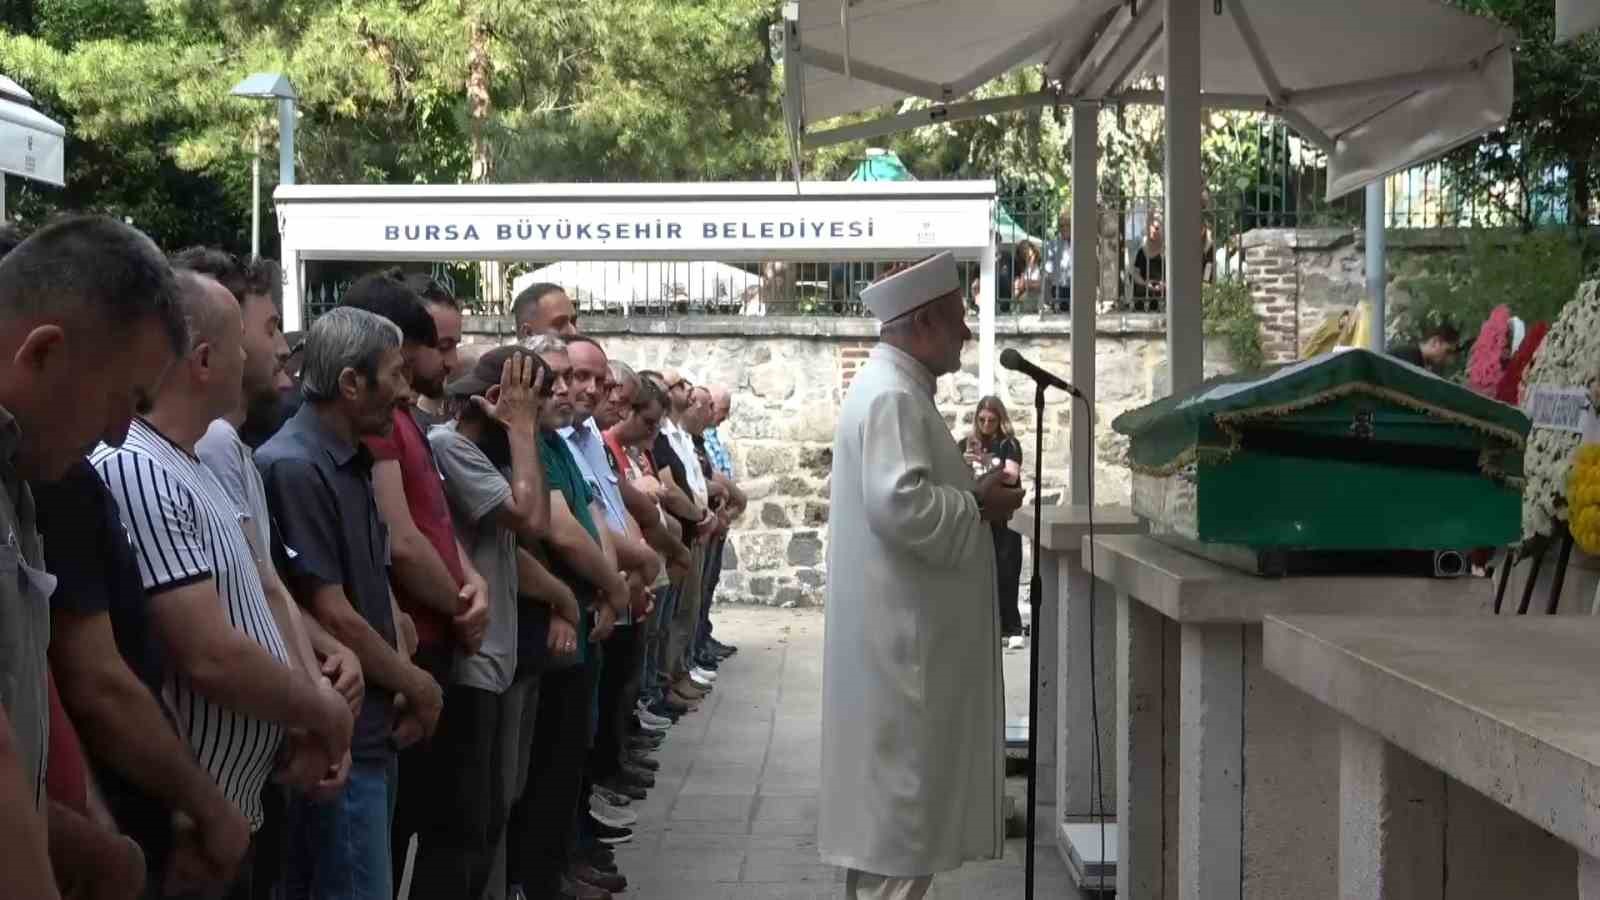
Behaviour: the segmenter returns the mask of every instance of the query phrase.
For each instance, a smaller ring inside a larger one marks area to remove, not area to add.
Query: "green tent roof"
[[[847,181],[909,181],[916,180],[895,152],[887,150],[873,150],[854,168]],[[1017,223],[1001,203],[996,202],[994,209],[994,226],[999,235],[999,243],[1003,245],[1014,245],[1025,240],[1040,244],[1039,239],[1031,235]]]

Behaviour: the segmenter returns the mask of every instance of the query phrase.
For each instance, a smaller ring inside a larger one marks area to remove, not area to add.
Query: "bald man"
[[[117,503],[138,559],[151,632],[166,658],[173,709],[195,755],[256,830],[263,824],[262,789],[277,767],[279,751],[290,731],[303,731],[308,738],[291,742],[295,764],[281,774],[287,782],[306,789],[342,783],[353,722],[350,707],[329,681],[306,671],[298,649],[272,608],[257,566],[257,555],[241,521],[238,506],[196,456],[196,445],[213,421],[239,407],[245,356],[241,310],[235,297],[216,280],[188,270],[178,270],[179,301],[191,330],[192,347],[166,377],[146,417],[135,420],[120,448],[102,444],[90,458]],[[251,882],[248,868],[239,873],[237,885]]]

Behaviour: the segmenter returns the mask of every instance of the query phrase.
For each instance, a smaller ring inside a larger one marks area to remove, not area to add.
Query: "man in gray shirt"
[[[525,769],[539,682],[536,672],[517,671],[519,621],[518,540],[537,541],[548,523],[549,495],[538,456],[536,434],[543,381],[537,356],[504,346],[484,355],[471,372],[449,384],[447,392],[464,402],[455,421],[431,429],[428,438],[443,479],[457,533],[466,540],[474,566],[484,577],[489,589],[489,624],[478,652],[457,651],[433,748],[457,762],[438,777],[450,779],[449,794],[457,798],[457,819],[430,823],[420,840],[412,887],[418,896],[464,897],[499,896],[506,886],[503,871],[494,879],[507,820]]]

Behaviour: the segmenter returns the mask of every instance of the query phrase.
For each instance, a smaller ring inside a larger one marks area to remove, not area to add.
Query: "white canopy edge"
[[[64,186],[64,149],[66,132],[63,126],[34,109],[0,95],[0,173],[16,175],[60,186]]]
[[[1587,32],[1600,29],[1600,3],[1595,0],[1556,0],[1556,32],[1558,41],[1572,40]]]
[[[1058,6],[1046,12],[1035,9],[1037,27],[1025,41],[1006,43],[995,35],[953,33],[938,46],[921,45],[905,65],[948,74],[956,64],[991,78],[1003,62],[1015,66],[1043,62],[1053,85],[1034,93],[957,103],[955,90],[975,88],[970,78],[931,80],[895,71],[891,66],[852,61],[848,66],[837,52],[805,46],[799,5],[786,7],[785,56],[785,112],[796,149],[873,138],[923,125],[973,118],[1028,107],[1065,105],[1076,101],[1162,103],[1161,92],[1128,89],[1129,81],[1159,57],[1163,29],[1157,3],[1127,4],[1082,0],[1063,15]],[[1273,111],[1329,155],[1329,200],[1458,147],[1505,123],[1513,100],[1512,31],[1441,9],[1440,22],[1462,35],[1474,55],[1449,61],[1420,55],[1417,70],[1373,78],[1286,88],[1280,83],[1267,50],[1240,0],[1225,0],[1249,68],[1252,64],[1262,89],[1245,93],[1206,92],[1201,101],[1211,107]],[[933,101],[933,105],[819,132],[808,132],[808,97],[823,97],[822,110],[831,117],[915,96]],[[1006,53],[975,64],[944,59],[981,44],[991,48],[1005,43]],[[929,16],[953,10],[960,17],[979,7],[964,0],[946,0],[920,12]],[[903,10],[887,1],[860,13],[866,23]],[[832,75],[848,70],[848,92]],[[1413,19],[1430,13],[1425,9],[1410,9]],[[891,48],[898,39],[883,31]],[[871,50],[857,38],[859,53]],[[813,22],[813,33],[828,34]],[[1081,30],[1061,32],[1074,24]]]

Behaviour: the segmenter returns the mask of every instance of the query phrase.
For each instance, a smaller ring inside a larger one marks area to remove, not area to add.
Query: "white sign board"
[[[1577,433],[1583,433],[1590,428],[1594,418],[1594,409],[1587,389],[1578,387],[1529,386],[1523,406],[1534,427]]]
[[[64,185],[64,152],[65,132],[62,126],[28,106],[0,97],[0,174],[12,174],[57,185]]]
[[[740,261],[782,259],[878,259],[915,258],[948,248],[971,260],[987,245],[993,195],[938,194],[937,185],[922,196],[795,196],[793,186],[762,185],[760,194],[728,197],[726,191],[701,196],[608,198],[603,195],[578,198],[532,194],[526,197],[492,196],[479,201],[413,201],[402,193],[375,203],[346,198],[301,201],[296,189],[282,189],[276,194],[284,242],[303,258],[442,260],[684,259]]]

